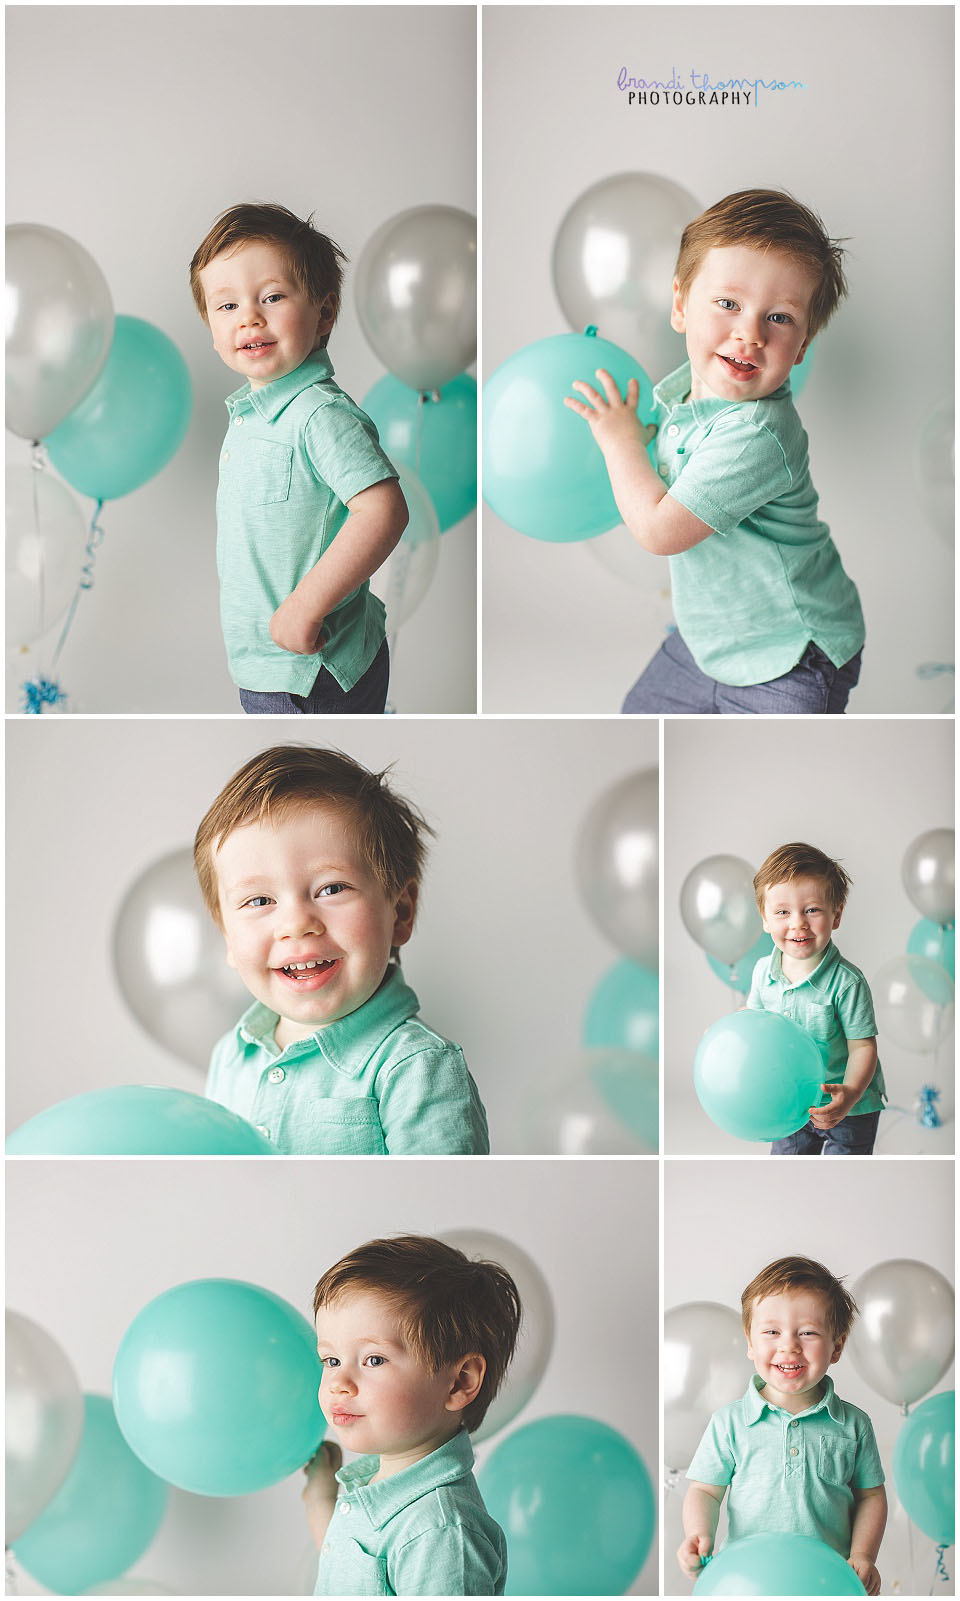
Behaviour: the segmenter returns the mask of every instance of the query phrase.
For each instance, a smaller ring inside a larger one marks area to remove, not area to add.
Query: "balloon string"
[[[936,1582],[938,1578],[943,1582],[947,1582],[950,1576],[945,1567],[943,1559],[945,1551],[947,1547],[945,1543],[939,1543],[936,1548],[935,1555],[936,1563],[933,1582],[928,1593],[933,1596]]]
[[[414,458],[414,471],[416,476],[420,478],[420,468],[422,433],[422,420],[423,408],[426,398],[425,392],[420,391],[417,396],[416,427]]]
[[[921,679],[926,680],[942,675],[955,675],[955,663],[928,662],[917,665],[916,676]]]
[[[103,499],[98,499],[91,520],[90,529],[85,549],[85,560],[81,569],[81,575],[69,609],[53,659],[53,666],[58,661],[72,624],[81,592],[86,589],[92,588],[94,584],[93,570],[97,551],[105,536],[105,531],[99,522],[99,517],[104,504]]]

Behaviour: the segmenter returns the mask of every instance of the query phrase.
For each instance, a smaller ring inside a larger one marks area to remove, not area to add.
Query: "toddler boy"
[[[589,403],[568,396],[564,403],[587,421],[604,457],[616,503],[628,528],[644,549],[669,557],[677,631],[670,634],[622,704],[626,713],[841,713],[859,676],[864,627],[858,592],[844,571],[827,526],[819,520],[817,495],[809,475],[807,438],[793,405],[788,377],[846,292],[840,245],[827,237],[818,216],[783,192],[751,190],[727,196],[688,225],[682,236],[674,283],[671,327],[686,335],[688,360],[654,389],[659,428],[643,428],[636,414],[639,386],[631,380],[624,401],[609,373],[597,371],[604,394],[579,380],[572,385]],[[657,470],[651,465],[645,447],[657,432]]]
[[[321,1411],[348,1450],[366,1453],[338,1471],[340,1448],[326,1444],[309,1465],[303,1497],[311,1532],[321,1554],[314,1595],[492,1596],[504,1594],[507,1560],[504,1533],[487,1512],[471,1471],[474,1459],[468,1434],[477,1429],[501,1384],[514,1350],[522,1312],[515,1282],[503,1268],[492,1262],[471,1262],[464,1254],[436,1239],[406,1236],[367,1242],[329,1269],[315,1286],[314,1309],[323,1374],[319,1394]]]
[[[419,1020],[419,1001],[400,974],[397,951],[411,937],[429,828],[417,810],[387,786],[384,773],[372,773],[339,751],[283,745],[259,753],[235,773],[208,810],[197,831],[193,856],[205,904],[226,939],[227,959],[256,1000],[214,1049],[205,1094],[248,1119],[283,1152],[295,1154],[487,1154],[489,1147],[485,1113],[460,1049]]]
[[[764,861],[753,882],[764,929],[771,935],[775,949],[755,965],[747,1005],[750,1009],[774,1011],[798,1024],[816,1041],[825,1065],[822,1091],[830,1097],[829,1105],[810,1109],[810,1120],[797,1132],[773,1143],[772,1154],[872,1154],[886,1092],[877,1054],[875,1018],[870,990],[864,975],[840,954],[830,937],[839,924],[851,880],[841,865],[814,847],[797,842],[778,848]]]
[[[226,400],[230,420],[221,454],[217,510],[221,619],[230,672],[246,713],[383,713],[389,671],[382,602],[370,593],[368,581],[398,543],[408,518],[395,469],[380,448],[374,424],[335,383],[326,346],[340,307],[343,255],[335,243],[280,205],[240,203],[220,215],[192,258],[189,278],[196,306],[224,363],[247,381]]]
[[[686,1475],[691,1482],[683,1503],[684,1540],[676,1554],[682,1571],[693,1578],[713,1548],[721,1503],[729,1487],[727,1539],[731,1541],[755,1534],[796,1533],[824,1541],[846,1559],[870,1596],[879,1593],[880,1578],[875,1565],[886,1521],[884,1476],[869,1416],[838,1397],[826,1369],[839,1359],[858,1307],[850,1294],[824,1266],[806,1257],[786,1257],[765,1267],[742,1293],[742,1319],[748,1356],[756,1369],[743,1398],[714,1412]]]

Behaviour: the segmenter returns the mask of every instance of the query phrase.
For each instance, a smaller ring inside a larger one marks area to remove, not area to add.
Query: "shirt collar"
[[[379,1466],[379,1456],[364,1456],[338,1471],[335,1476],[349,1495],[354,1495],[373,1527],[379,1529],[413,1502],[443,1486],[457,1482],[470,1474],[474,1463],[474,1454],[467,1430],[461,1429],[450,1441],[409,1467],[386,1479],[372,1483],[368,1482]]]
[[[825,989],[828,985],[829,977],[839,958],[839,951],[831,940],[826,947],[816,968],[802,979],[791,981],[784,976],[782,970],[782,953],[775,947],[770,960],[767,975],[767,983],[781,983],[790,988],[796,988],[809,983],[814,989]]]
[[[747,1425],[751,1425],[759,1421],[769,1412],[778,1412],[783,1410],[764,1399],[763,1390],[764,1386],[758,1374],[753,1374],[744,1397],[744,1404]],[[824,1391],[819,1401],[813,1404],[801,1413],[792,1414],[791,1417],[811,1416],[825,1408],[833,1420],[842,1424],[844,1420],[843,1402],[836,1396],[834,1383],[828,1374],[822,1380]]]
[[[232,417],[241,404],[250,404],[265,421],[272,422],[305,389],[318,382],[333,377],[334,369],[326,348],[314,351],[292,372],[257,389],[252,389],[248,382],[227,397],[225,403]]]
[[[419,1010],[417,995],[405,983],[399,968],[391,965],[376,992],[356,1011],[317,1030],[312,1034],[288,1046],[281,1054],[294,1056],[317,1049],[333,1068],[349,1077],[360,1077],[375,1051],[391,1031]],[[236,1028],[236,1034],[243,1043],[255,1045],[277,1055],[273,1036],[279,1014],[256,1001],[242,1016]]]
[[[698,424],[713,420],[727,410],[740,409],[746,402],[729,401],[714,397],[685,401],[691,386],[691,371],[690,362],[686,360],[680,367],[660,381],[653,390],[654,401],[669,411],[681,404],[689,405],[694,419]],[[791,398],[789,378],[771,395],[762,398],[766,400],[782,400]]]

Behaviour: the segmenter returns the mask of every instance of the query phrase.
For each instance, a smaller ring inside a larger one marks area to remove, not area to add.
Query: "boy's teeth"
[[[330,965],[329,960],[319,961],[313,960],[308,962],[296,964],[288,964],[282,969],[286,972],[300,972]]]

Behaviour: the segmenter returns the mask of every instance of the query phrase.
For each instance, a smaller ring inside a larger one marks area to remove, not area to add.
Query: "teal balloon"
[[[269,1290],[238,1280],[208,1279],[189,1282],[164,1292],[141,1309],[122,1338],[114,1363],[113,1396],[118,1422],[129,1445],[143,1462],[166,1481],[193,1493],[219,1497],[243,1495],[272,1485],[300,1468],[314,1455],[325,1430],[317,1394],[322,1370],[313,1327],[293,1306]]]
[[[186,366],[174,342],[158,328],[136,317],[117,315],[108,359],[89,393],[46,439],[50,460],[61,475],[75,490],[95,500],[111,500],[129,493],[155,476],[172,458],[186,434],[191,408],[191,384]]]
[[[596,368],[608,370],[624,396],[629,378],[637,379],[640,391],[637,413],[645,424],[653,420],[654,408],[651,383],[641,367],[623,350],[589,330],[582,334],[565,334],[543,339],[515,353],[496,369],[485,385],[483,398],[484,500],[505,523],[521,533],[549,542],[574,542],[602,534],[623,521],[610,488],[604,461],[586,421],[562,404],[565,396],[577,397],[570,384],[581,379],[602,394]]]
[[[624,1595],[647,1558],[655,1527],[655,1497],[646,1466],[628,1440],[617,1431],[591,1417],[559,1415],[538,1419],[512,1432],[497,1446],[478,1473],[478,1483],[488,1511],[505,1533],[508,1557],[507,1595]]]
[[[955,1537],[954,1463],[955,1459],[955,1393],[949,1390],[930,1396],[915,1406],[905,1419],[894,1444],[892,1470],[898,1496],[909,1518],[926,1535],[937,1544],[952,1545]]]
[[[6,1153],[12,1155],[243,1155],[276,1154],[276,1147],[243,1118],[217,1103],[195,1094],[167,1088],[135,1085],[110,1087],[81,1094],[47,1107],[7,1136]]]
[[[68,1475],[55,1497],[12,1547],[17,1559],[33,1578],[49,1590],[66,1595],[78,1595],[96,1585],[120,1576],[141,1557],[157,1533],[165,1512],[169,1488],[136,1457],[122,1437],[109,1397],[85,1395],[83,1431],[78,1451]]]
[[[694,1585],[694,1595],[742,1596],[864,1596],[866,1592],[858,1577],[842,1556],[828,1545],[811,1537],[790,1533],[748,1536],[725,1544],[702,1569]]]
[[[910,932],[906,948],[908,954],[923,956],[936,963],[946,971],[951,980],[955,980],[955,929],[953,924],[942,926],[926,918],[921,918]]]
[[[582,1042],[588,1048],[603,1047],[643,1053],[656,1060],[659,1052],[659,989],[657,973],[625,958],[609,969],[598,982],[589,1000],[583,1023]]]
[[[477,496],[477,388],[475,380],[464,373],[439,390],[439,399],[421,395],[389,373],[375,384],[363,401],[363,408],[376,425],[383,448],[392,461],[409,466],[424,485],[434,506],[441,533],[463,519],[475,508]],[[418,451],[418,412],[420,438]]]
[[[725,963],[707,953],[707,960],[712,970],[726,984],[741,994],[748,995],[751,987],[753,970],[758,961],[771,953],[774,947],[771,936],[764,932],[758,938],[748,951],[733,964]]]
[[[820,1089],[823,1076],[823,1063],[816,1043],[796,1023],[770,1011],[740,1010],[721,1019],[706,1031],[697,1049],[694,1062],[694,1087],[705,1112],[724,1131],[744,1140],[765,1142],[788,1136],[808,1122],[809,1110],[825,1101]]]

